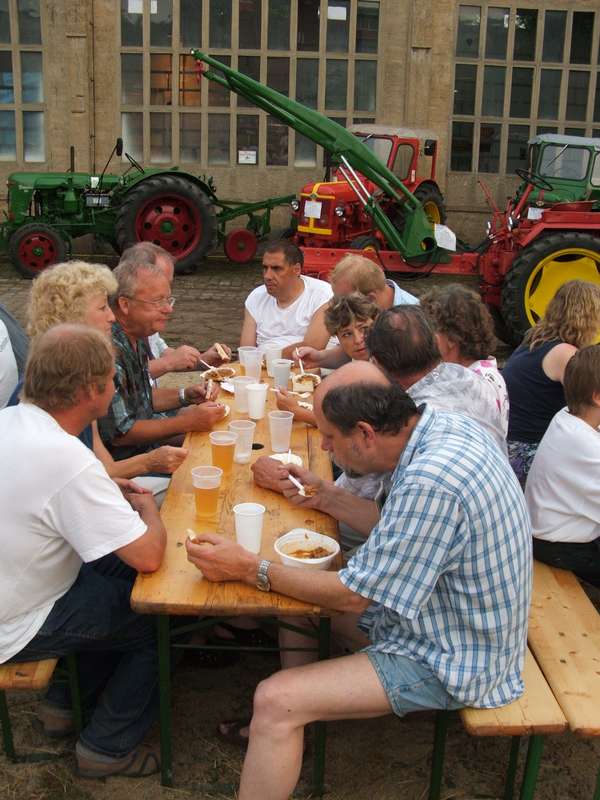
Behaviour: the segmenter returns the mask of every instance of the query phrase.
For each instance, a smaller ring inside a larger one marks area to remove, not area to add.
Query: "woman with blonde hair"
[[[510,401],[508,440],[509,460],[523,487],[537,448],[553,417],[565,404],[563,381],[566,364],[579,349],[593,343],[600,332],[600,286],[587,281],[573,280],[563,284],[549,303],[545,315],[526,335],[522,343],[509,358],[503,371]]]

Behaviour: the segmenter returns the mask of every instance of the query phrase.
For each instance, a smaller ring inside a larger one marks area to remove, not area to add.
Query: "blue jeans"
[[[81,733],[81,740],[87,747],[106,756],[121,757],[133,750],[143,739],[156,718],[158,705],[156,636],[154,617],[136,614],[130,607],[130,595],[136,573],[113,554],[90,564],[83,565],[74,584],[55,604],[39,632],[12,661],[40,660],[76,652],[83,707],[94,708],[89,722]],[[51,704],[64,708],[70,707],[68,692],[57,684],[52,684],[46,698]]]

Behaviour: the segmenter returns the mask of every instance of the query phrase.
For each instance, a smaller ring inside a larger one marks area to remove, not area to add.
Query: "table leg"
[[[321,796],[324,792],[325,757],[326,737],[326,723],[321,721],[316,721],[314,728],[315,732],[314,739],[313,787],[313,791],[316,796]],[[319,620],[318,639],[318,657],[320,661],[328,658],[330,653],[330,641],[331,621],[329,617],[321,617]]]
[[[165,615],[157,615],[158,651],[159,705],[160,737],[161,763],[161,784],[168,787],[172,786],[172,759],[171,704],[170,645],[169,616]]]

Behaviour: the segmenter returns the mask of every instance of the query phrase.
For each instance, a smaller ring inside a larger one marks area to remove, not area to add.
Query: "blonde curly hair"
[[[109,297],[117,291],[117,281],[110,270],[106,266],[80,261],[72,261],[54,265],[41,273],[34,281],[31,288],[27,312],[28,316],[28,332],[30,336],[35,337],[43,333],[54,325],[67,322],[82,322],[88,301],[94,294],[105,294]]]
[[[548,304],[544,317],[532,328],[526,334],[523,341],[532,350],[544,343],[556,339],[580,348],[592,343],[600,331],[600,286],[590,282],[578,280],[571,280],[562,285]]]

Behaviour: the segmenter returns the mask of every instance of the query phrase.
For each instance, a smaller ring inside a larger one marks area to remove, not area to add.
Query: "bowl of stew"
[[[314,570],[326,570],[340,551],[339,543],[333,538],[310,529],[296,528],[278,538],[274,544],[275,551],[284,565],[299,568]]]

